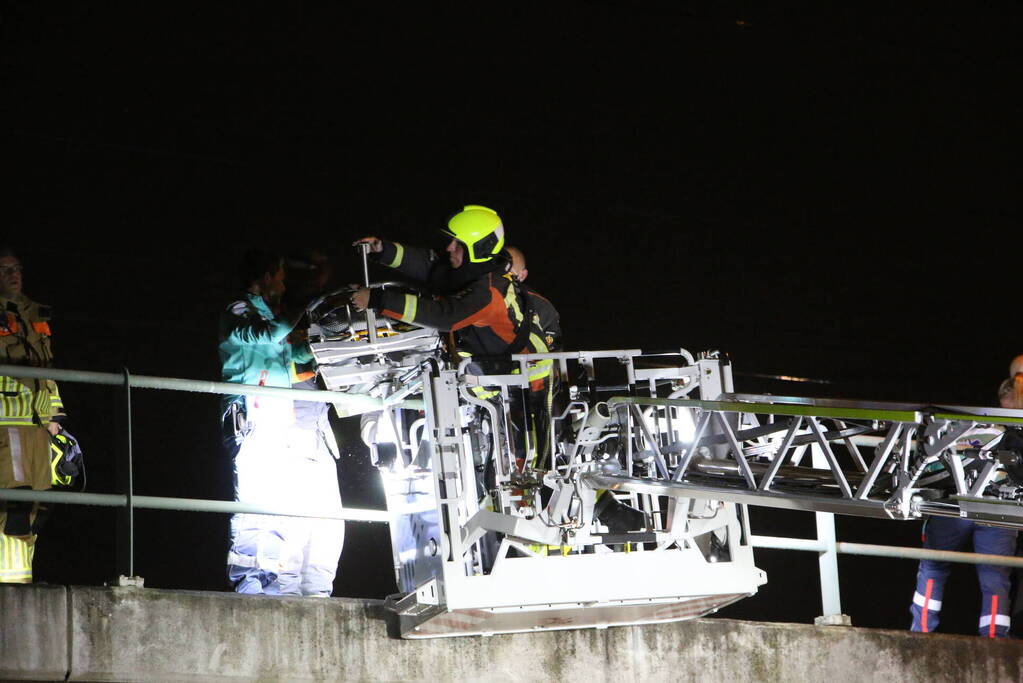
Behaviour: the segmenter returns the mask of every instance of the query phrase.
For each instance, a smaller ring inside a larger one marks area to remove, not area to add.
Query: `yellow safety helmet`
[[[504,231],[502,222],[496,211],[480,205],[466,205],[461,212],[454,215],[449,221],[447,227],[443,232],[463,243],[466,247],[470,262],[479,263],[488,261],[501,251],[504,245]]]
[[[76,439],[69,433],[62,429],[59,433],[50,437],[51,477],[51,485],[56,488],[69,488],[77,477],[82,474],[83,466],[82,451]]]

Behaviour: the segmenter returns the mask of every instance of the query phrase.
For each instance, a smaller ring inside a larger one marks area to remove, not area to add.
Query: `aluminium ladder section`
[[[1016,454],[998,450],[1004,429],[1023,425],[1023,411],[977,407],[855,402],[804,398],[726,394],[719,401],[627,397],[609,399],[609,408],[627,415],[634,428],[666,464],[665,470],[638,477],[626,472],[593,472],[582,476],[588,486],[655,495],[722,500],[753,505],[906,520],[928,515],[955,516],[1006,527],[1023,528],[1023,485],[1014,477],[1006,476],[1006,465],[1018,465]],[[695,434],[681,442],[655,429],[650,418],[636,408],[642,407],[655,414],[688,413],[696,425]],[[805,466],[802,462],[809,449],[821,465]],[[877,444],[872,451],[860,449],[863,442]],[[717,434],[707,432],[710,425],[720,427]]]

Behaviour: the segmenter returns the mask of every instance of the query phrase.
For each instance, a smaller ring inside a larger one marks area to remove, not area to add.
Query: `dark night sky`
[[[359,276],[350,240],[370,232],[414,243],[437,243],[437,227],[463,203],[483,203],[501,211],[512,241],[528,251],[532,283],[559,306],[570,348],[721,348],[734,359],[738,389],[886,400],[989,404],[1011,357],[1020,352],[1013,294],[1020,280],[1008,251],[1018,246],[1018,2],[823,7],[809,2],[573,3],[561,7],[446,10],[398,6],[320,9],[309,3],[265,13],[241,2],[226,8],[139,5],[101,12],[85,5],[63,10],[9,0],[0,4],[3,237],[23,252],[28,294],[56,307],[56,347],[61,367],[216,379],[215,322],[218,309],[231,298],[235,261],[249,244],[322,247],[335,259],[341,283]],[[229,498],[229,474],[217,451],[216,398],[135,391],[137,491],[152,495]],[[139,512],[138,571],[152,587],[221,590],[227,521],[223,516]],[[113,511],[78,507],[62,509],[40,541],[36,577],[52,583],[98,584],[113,577]],[[912,562],[842,557],[846,610],[858,625],[905,628],[915,567]],[[809,622],[819,611],[814,557],[760,550],[758,561],[772,581],[756,596],[726,610],[727,616]],[[65,384],[71,429],[88,449],[91,491],[113,491],[117,433],[110,389]],[[386,528],[352,524],[335,595],[379,597],[391,591]],[[842,519],[841,539],[915,545],[920,525]],[[342,470],[346,505],[379,504],[364,450],[354,444]],[[955,570],[947,601],[950,628],[969,634],[975,610],[971,570]],[[811,516],[765,511],[753,518],[758,533],[812,534]],[[832,380],[830,385],[772,384],[743,373],[799,375]]]

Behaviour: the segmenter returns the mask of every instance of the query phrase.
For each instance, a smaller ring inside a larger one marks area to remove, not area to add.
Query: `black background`
[[[332,256],[340,284],[361,277],[350,240],[372,233],[420,244],[439,244],[438,227],[465,202],[493,206],[529,259],[531,283],[560,308],[569,349],[652,348],[724,349],[733,357],[738,390],[869,399],[988,405],[1019,346],[1018,88],[1020,6],[1017,2],[858,4],[839,9],[808,2],[726,2],[574,3],[460,9],[390,4],[337,8],[302,2],[266,10],[249,3],[56,7],[32,2],[0,2],[3,71],[0,124],[3,239],[23,254],[27,294],[56,308],[55,343],[59,367],[202,379],[217,379],[215,328],[218,311],[233,296],[235,263],[248,246],[318,247]],[[216,397],[136,390],[133,395],[136,492],[151,495],[230,498],[229,467],[218,455]],[[135,570],[150,587],[225,590],[226,516],[139,511]],[[96,585],[114,578],[114,511],[65,506],[38,542],[37,581]],[[906,628],[916,563],[842,556],[843,608],[859,626]],[[721,612],[734,617],[810,622],[820,611],[815,555],[764,550],[757,557],[771,580],[757,595]],[[120,398],[110,388],[64,384],[70,427],[87,448],[90,491],[114,491]],[[380,597],[393,591],[386,527],[351,523],[334,595]],[[348,426],[342,470],[342,495],[348,506],[382,506],[374,472]],[[915,546],[920,524],[839,518],[839,539]],[[978,599],[972,568],[954,570],[942,628],[973,633]],[[755,509],[755,533],[813,535],[812,515]],[[766,373],[827,379],[831,384],[793,384],[761,379]]]

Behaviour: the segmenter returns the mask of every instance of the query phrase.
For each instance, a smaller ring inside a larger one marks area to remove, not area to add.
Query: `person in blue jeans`
[[[923,530],[923,547],[927,549],[961,551],[971,539],[974,553],[1013,556],[1016,550],[1017,531],[988,526],[961,518],[929,517],[925,522]],[[1011,624],[1010,613],[1011,567],[979,564],[976,568],[982,595],[978,634],[984,637],[995,638],[1008,637]],[[911,630],[915,632],[932,632],[939,626],[945,585],[950,571],[950,563],[923,559],[919,565],[915,592],[910,610],[912,615]],[[999,399],[1002,408],[1015,408],[1014,382],[1006,380],[999,389]]]

